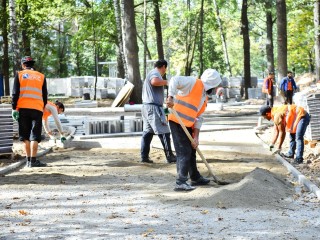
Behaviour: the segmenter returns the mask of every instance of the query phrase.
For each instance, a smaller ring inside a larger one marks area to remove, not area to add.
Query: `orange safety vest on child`
[[[44,104],[43,100],[42,89],[44,82],[44,76],[42,73],[35,71],[27,69],[26,69],[19,72],[20,92],[19,98],[17,104],[17,109],[23,108],[39,110],[39,111],[43,112]]]
[[[296,133],[298,122],[299,124],[300,119],[306,115],[306,112],[303,107],[299,107],[293,104],[291,105],[283,105],[279,107],[273,107],[271,111],[271,117],[274,121],[274,117],[276,113],[280,113],[284,114],[284,119],[286,123],[286,131],[292,133]]]
[[[43,115],[42,119],[45,120],[47,120],[49,116],[53,115],[52,114],[48,109],[44,108]],[[57,106],[51,102],[47,102],[47,104],[51,105],[57,108]]]
[[[174,105],[173,107],[176,111],[180,117],[182,121],[186,127],[191,127],[195,124],[196,118],[204,112],[206,108],[208,99],[207,97],[199,112],[198,107],[200,103],[203,94],[204,88],[202,81],[199,79],[197,79],[195,84],[188,96],[181,96],[177,95],[175,96]],[[178,119],[174,116],[175,115],[171,113],[168,115],[168,119],[177,123],[179,123]]]

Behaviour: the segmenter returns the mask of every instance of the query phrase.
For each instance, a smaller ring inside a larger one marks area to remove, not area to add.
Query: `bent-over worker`
[[[280,152],[283,143],[286,136],[286,132],[290,132],[290,147],[288,152],[281,155],[287,158],[294,158],[295,155],[294,163],[299,164],[303,163],[304,141],[304,135],[309,124],[310,120],[310,116],[306,110],[302,107],[301,107],[294,104],[290,105],[284,105],[273,107],[272,109],[268,106],[262,106],[260,109],[260,114],[266,119],[270,121],[272,119],[274,123],[273,132],[273,136],[271,141],[270,150],[274,149],[274,146],[279,138],[278,151]]]
[[[49,135],[50,138],[54,138],[54,135],[51,130],[48,121],[48,119],[51,115],[53,118],[55,123],[60,134],[60,139],[63,143],[66,139],[64,136],[64,134],[60,120],[58,115],[64,112],[65,108],[63,104],[57,100],[56,99],[55,103],[48,101],[45,107],[43,114],[42,121],[45,132]]]

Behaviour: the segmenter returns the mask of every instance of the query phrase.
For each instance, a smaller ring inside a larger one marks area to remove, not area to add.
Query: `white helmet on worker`
[[[210,90],[208,89],[216,88],[221,82],[222,81],[219,73],[214,69],[206,69],[201,76],[201,79],[204,85],[205,89],[205,91]]]

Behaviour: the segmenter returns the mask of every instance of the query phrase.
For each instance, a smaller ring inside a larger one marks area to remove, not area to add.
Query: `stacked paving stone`
[[[11,115],[12,110],[10,109],[0,109],[0,154],[5,154],[12,153],[13,139],[13,121]]]
[[[314,94],[306,98],[307,106],[307,110],[311,116],[310,124],[309,125],[306,132],[306,138],[309,140],[320,140],[320,93],[316,94]]]

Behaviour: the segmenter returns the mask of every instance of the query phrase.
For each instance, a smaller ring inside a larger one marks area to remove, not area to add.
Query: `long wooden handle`
[[[178,119],[179,123],[183,129],[185,133],[191,142],[194,143],[194,139],[192,137],[178,114],[175,109],[171,108],[170,109],[170,110],[175,116]],[[210,174],[214,179],[217,183],[218,181],[218,180],[215,175],[214,175],[212,170],[210,166],[203,155],[198,146],[196,149],[197,152],[200,156],[202,160],[206,166]]]

